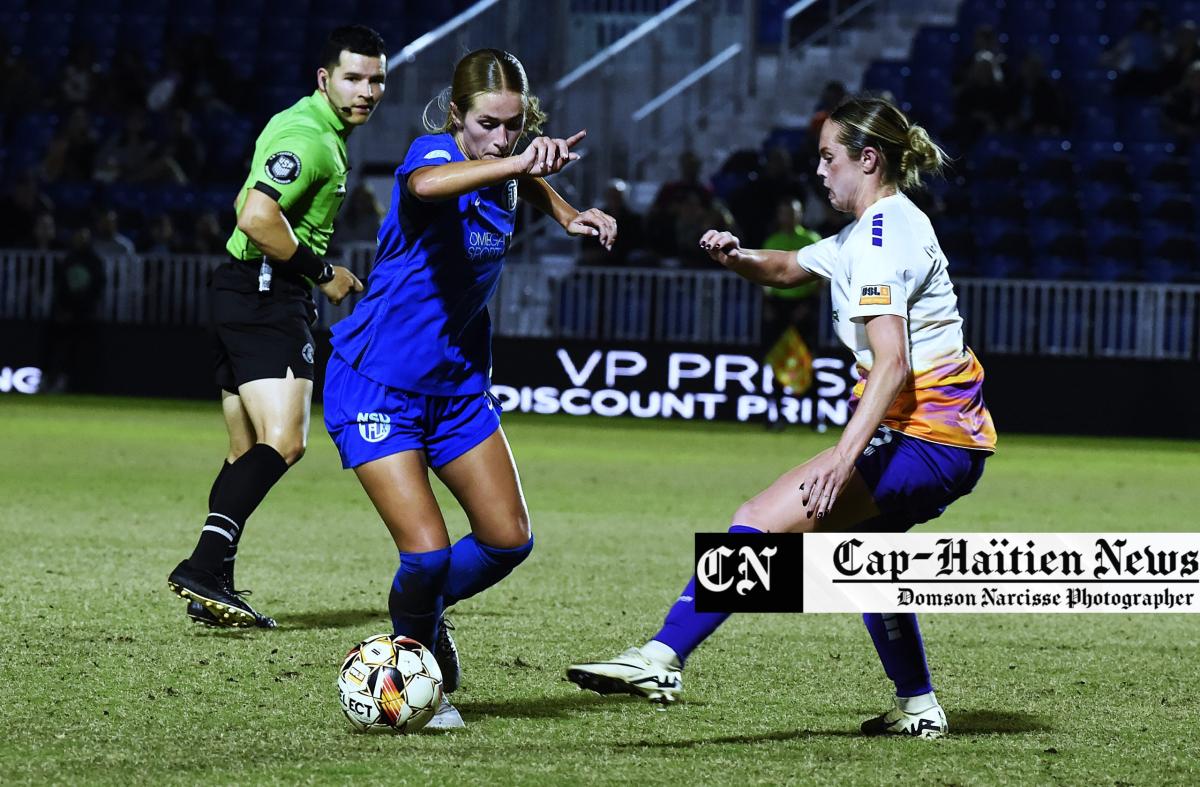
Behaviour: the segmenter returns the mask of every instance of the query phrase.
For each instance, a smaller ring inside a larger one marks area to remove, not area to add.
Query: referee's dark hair
[[[385,44],[378,32],[364,25],[348,25],[335,28],[330,34],[320,53],[319,66],[331,71],[340,63],[340,52],[345,51],[369,57],[380,57],[386,55]]]

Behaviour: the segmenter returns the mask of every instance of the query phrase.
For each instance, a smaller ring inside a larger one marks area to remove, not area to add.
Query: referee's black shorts
[[[214,271],[212,281],[211,316],[215,355],[215,382],[224,390],[235,394],[241,385],[255,380],[287,378],[289,368],[294,377],[312,380],[314,376],[314,345],[310,326],[317,316],[311,288],[303,279],[283,275],[276,269],[269,292],[259,292],[259,262],[229,260]]]

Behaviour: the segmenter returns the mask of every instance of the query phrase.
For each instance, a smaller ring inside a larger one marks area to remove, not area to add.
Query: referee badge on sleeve
[[[270,179],[279,184],[286,185],[295,182],[298,178],[302,167],[300,159],[295,153],[288,151],[280,151],[270,156],[267,160],[265,166],[266,173]]]

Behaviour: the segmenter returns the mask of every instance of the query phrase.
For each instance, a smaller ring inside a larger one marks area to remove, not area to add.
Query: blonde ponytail
[[[926,130],[919,125],[911,124],[906,135],[907,143],[901,153],[897,176],[898,184],[902,190],[912,190],[920,187],[923,173],[941,174],[946,162],[946,154],[930,137]]]
[[[902,190],[909,191],[920,187],[923,173],[940,174],[947,160],[946,154],[930,137],[925,129],[911,122],[892,102],[881,98],[854,96],[841,103],[831,114],[829,119],[840,127],[837,137],[838,142],[845,146],[850,159],[858,160],[866,146],[878,150],[885,163],[884,182],[895,185]]]

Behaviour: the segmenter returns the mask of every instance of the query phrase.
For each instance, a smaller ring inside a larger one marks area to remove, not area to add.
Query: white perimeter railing
[[[759,340],[762,298],[760,288],[723,271],[604,268],[509,264],[490,308],[498,335],[518,337],[694,343],[753,347]],[[978,351],[994,354],[1199,361],[1200,285],[965,279],[955,282],[968,343]],[[105,282],[95,315],[102,322],[155,326],[207,324],[209,309],[208,275],[225,257],[186,255],[145,255],[105,259]],[[45,321],[52,313],[54,270],[63,253],[0,250],[0,320]],[[336,262],[368,274],[375,253],[370,243],[347,248]],[[319,328],[328,328],[353,308],[353,299],[336,308],[319,298]],[[820,346],[836,345],[830,330],[828,297],[823,298]]]

